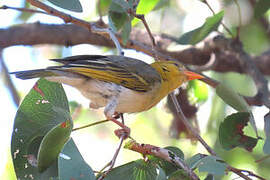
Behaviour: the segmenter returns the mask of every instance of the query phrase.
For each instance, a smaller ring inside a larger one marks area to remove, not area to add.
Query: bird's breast
[[[47,78],[48,80],[62,83],[70,85],[78,89],[86,98],[90,99],[92,106],[96,108],[105,107],[112,98],[117,98],[117,103],[116,112],[123,113],[134,113],[144,111],[149,109],[160,101],[160,99],[157,100],[158,94],[157,94],[160,87],[159,83],[154,84],[151,90],[146,92],[140,92],[132,90],[120,85],[114,83],[101,81],[100,80],[92,79],[85,80],[84,78],[70,78],[72,77],[67,78],[59,76],[57,77],[51,77]]]

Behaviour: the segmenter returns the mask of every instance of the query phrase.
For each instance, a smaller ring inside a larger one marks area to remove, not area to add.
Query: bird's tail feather
[[[15,74],[16,77],[22,79],[29,79],[42,77],[57,76],[57,74],[50,70],[46,69],[39,69],[35,70],[31,70],[23,71],[12,72],[9,74]]]

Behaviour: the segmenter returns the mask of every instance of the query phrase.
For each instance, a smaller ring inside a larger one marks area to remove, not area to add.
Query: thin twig
[[[115,164],[116,159],[119,153],[122,146],[123,142],[125,139],[125,135],[123,135],[120,137],[120,141],[117,149],[111,161],[103,168],[102,169],[97,176],[97,178],[100,174],[101,176],[97,179],[99,180],[103,180],[107,175],[113,168]],[[105,172],[103,172],[108,166],[110,168]]]
[[[233,172],[237,174],[241,177],[245,179],[247,179],[246,177],[248,176],[252,176],[257,178],[258,179],[262,180],[266,180],[266,179],[253,173],[253,172],[246,170],[239,169],[229,166],[228,169]],[[244,175],[243,172],[249,173],[247,174],[249,175]],[[252,179],[248,177],[248,179],[248,180],[252,180]]]
[[[124,140],[125,140],[127,136],[126,134],[122,134],[120,138],[120,141],[117,149],[116,150],[116,151],[112,159],[103,169],[103,170],[101,170],[102,174],[99,178],[98,180],[103,180],[106,176],[113,168],[115,164],[117,158],[121,148]],[[123,125],[124,123],[124,118],[122,113],[121,112],[120,116],[122,123]],[[107,171],[104,173],[102,172],[105,168],[106,168],[109,167]]]
[[[141,20],[143,23],[145,27],[152,42],[152,44],[155,48],[156,44],[155,40],[148,25],[143,14],[138,14],[134,13],[131,9],[129,12],[128,10],[128,13]]]
[[[96,122],[83,126],[76,128],[74,128],[73,127],[72,132],[82,129],[90,127],[96,125],[110,121],[111,120],[103,120]]]
[[[233,34],[228,27],[222,22],[221,23],[221,24],[224,28],[231,36],[231,37],[235,37],[234,36]],[[206,4],[213,14],[214,16],[216,14],[214,10],[213,10],[211,6],[207,1],[208,0],[204,0],[201,2],[204,2]]]
[[[193,128],[183,113],[181,108],[178,102],[174,93],[170,93],[171,98],[174,104],[178,115],[181,120],[182,118],[184,125],[185,123],[185,125],[192,133],[197,139],[207,150],[211,155],[217,156],[217,155],[214,151],[202,138],[197,132],[196,129]]]
[[[0,49],[0,74],[2,75],[4,84],[5,84],[10,93],[13,100],[14,104],[18,107],[20,103],[20,97],[10,77],[8,69],[5,63],[4,64],[3,56],[2,52],[4,51],[1,49]]]
[[[217,156],[216,152],[205,142],[197,132],[196,129],[193,128],[183,113],[177,100],[174,93],[171,93],[170,95],[176,108],[177,112],[177,113],[183,121],[183,122],[185,125],[192,133],[198,140],[206,149],[211,155],[216,156]],[[241,177],[247,180],[251,180],[251,179],[240,171],[236,171],[235,168],[229,166],[228,169],[233,172],[237,174]]]
[[[153,52],[152,55],[155,59],[156,60],[161,60],[157,54],[158,54],[158,51],[156,51],[156,42],[154,37],[145,19],[145,16],[142,14],[137,14],[133,11],[131,9],[127,12],[130,14],[139,19],[143,22],[144,26],[145,27],[149,37],[150,37],[151,41],[152,49]]]
[[[6,10],[7,9],[18,10],[19,11],[31,13],[39,13],[48,15],[52,15],[50,14],[49,14],[43,11],[33,9],[25,8],[20,8],[14,7],[3,5],[4,6],[0,7],[0,9]]]
[[[162,148],[148,144],[140,144],[133,140],[131,140],[125,145],[125,149],[126,148],[133,151],[141,153],[143,156],[148,155],[152,155],[158,157],[174,164],[181,168],[194,180],[199,180],[198,176],[194,173],[192,169],[186,165],[184,161],[181,159],[175,154],[172,151]]]

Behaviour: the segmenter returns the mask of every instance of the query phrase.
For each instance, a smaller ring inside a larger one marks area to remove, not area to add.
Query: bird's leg
[[[122,123],[121,121],[122,126],[119,126],[123,128],[122,129],[118,129],[114,131],[115,135],[119,137],[119,138],[123,136],[124,136],[124,139],[128,138],[130,134],[130,128],[126,126],[125,127],[123,113],[120,113],[119,115],[121,119]],[[117,121],[118,123],[120,122],[118,121]]]
[[[121,129],[118,129],[114,131],[115,135],[120,138],[120,136],[121,138],[123,134],[124,135],[124,139],[128,138],[130,134],[130,128],[126,126],[123,122],[120,122],[116,119],[111,117],[107,117],[107,119],[115,123],[121,127]]]
[[[116,99],[112,99],[106,106],[104,110],[104,113],[107,119],[115,123],[121,127],[123,129],[119,129],[115,130],[115,133],[119,138],[123,136],[121,135],[124,135],[124,139],[126,139],[130,134],[130,128],[127,127],[124,123],[123,115],[116,112],[115,111],[117,105],[117,101]],[[118,117],[119,119],[119,115],[120,115],[122,122],[119,122],[117,119]]]
[[[112,117],[111,115],[111,119],[107,118],[110,120],[114,122],[119,125],[122,129],[115,130],[115,134],[120,138],[120,141],[117,149],[116,150],[112,159],[103,169],[109,167],[107,171],[100,176],[98,180],[103,180],[108,173],[112,170],[115,164],[116,160],[117,157],[119,153],[124,140],[125,140],[128,136],[129,138],[130,130],[127,126],[125,126],[124,122],[124,118],[122,113],[114,113],[114,114]],[[122,122],[117,121],[116,117],[117,118],[118,118],[120,117]],[[106,108],[105,109],[106,111]]]

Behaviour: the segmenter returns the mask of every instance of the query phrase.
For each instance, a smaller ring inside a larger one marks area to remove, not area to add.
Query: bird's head
[[[196,79],[200,79],[204,78],[202,75],[195,73],[191,71],[186,70],[183,65],[177,62],[173,61],[160,61],[152,64],[152,68],[153,66],[159,73],[160,74],[163,81],[168,84],[168,88],[172,91],[177,88],[182,84],[190,80]]]

